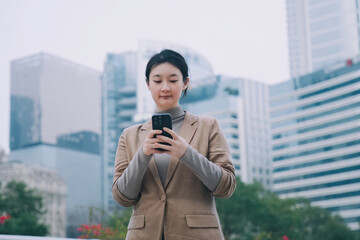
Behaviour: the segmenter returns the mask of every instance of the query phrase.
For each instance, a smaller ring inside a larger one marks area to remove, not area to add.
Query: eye
[[[159,84],[157,83],[161,83],[161,80],[153,80],[153,82]]]
[[[179,80],[170,80],[171,83],[175,83]]]

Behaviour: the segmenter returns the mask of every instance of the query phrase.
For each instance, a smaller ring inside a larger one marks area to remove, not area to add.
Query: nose
[[[162,85],[162,86],[161,90],[164,91],[169,91],[169,85],[165,80]]]

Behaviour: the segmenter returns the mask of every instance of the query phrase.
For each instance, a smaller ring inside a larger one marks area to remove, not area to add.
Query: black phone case
[[[160,114],[156,114],[152,116],[152,126],[153,130],[163,130],[163,127],[168,127],[166,128],[172,129],[172,124],[171,115],[167,113],[162,113]],[[166,137],[168,137],[172,139],[172,136],[168,133],[164,131],[160,134]],[[160,148],[156,150],[165,151],[165,150]],[[167,143],[163,143],[161,144],[169,145],[171,145]],[[156,135],[153,136],[156,137]]]

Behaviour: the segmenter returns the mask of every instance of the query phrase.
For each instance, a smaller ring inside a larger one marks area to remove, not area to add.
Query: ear
[[[187,77],[186,81],[183,86],[182,90],[184,90],[188,88],[189,81],[189,77]]]
[[[149,80],[148,82],[146,78],[145,77],[145,81],[147,85],[148,90],[149,88]]]

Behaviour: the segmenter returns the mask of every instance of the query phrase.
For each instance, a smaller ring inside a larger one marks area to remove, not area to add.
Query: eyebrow
[[[174,73],[169,75],[171,76],[169,77],[178,77],[179,75]],[[160,74],[156,74],[151,77],[161,77],[161,75]]]

